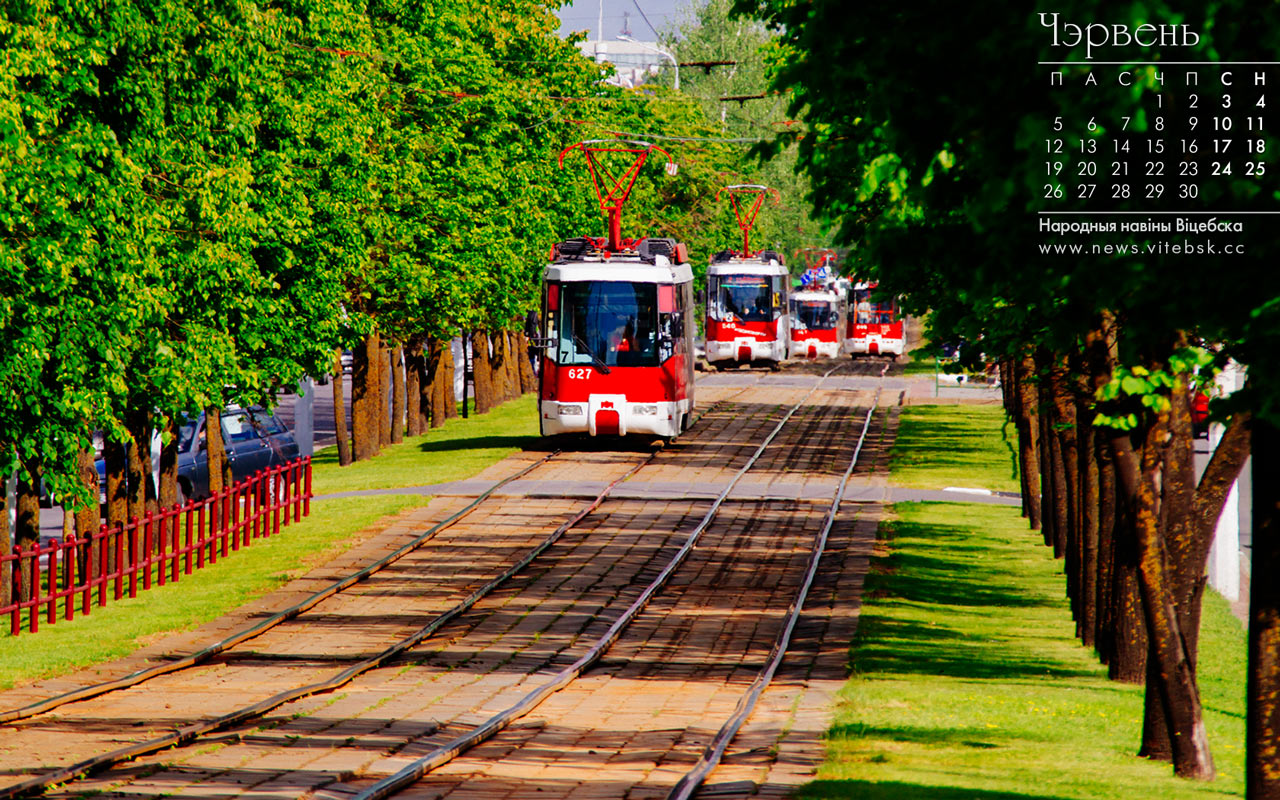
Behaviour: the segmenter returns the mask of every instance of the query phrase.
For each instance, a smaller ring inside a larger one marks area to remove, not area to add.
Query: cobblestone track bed
[[[307,786],[337,791],[359,771],[377,772],[394,762],[422,752],[524,691],[529,673],[573,660],[575,642],[609,625],[608,609],[629,603],[627,588],[651,572],[673,531],[690,528],[689,516],[706,503],[616,501],[609,504],[523,574],[449,627],[447,636],[433,641],[391,669],[376,670],[336,695],[311,697],[283,707],[259,724],[212,737],[195,746],[150,756],[68,787],[66,797],[106,789],[111,795],[234,796],[251,788],[256,797],[276,786],[282,797],[295,796]],[[315,609],[287,630],[273,631],[207,668],[200,688],[192,690],[189,672],[181,685],[148,693],[192,715],[195,702],[229,706],[228,698],[244,690],[243,671],[250,670],[260,684],[363,654],[460,592],[533,539],[530,528],[548,529],[571,512],[574,502],[512,498],[490,504],[336,605]],[[752,393],[767,400],[706,416],[696,430],[631,479],[724,481],[741,465],[784,404],[799,399],[802,389],[787,387]],[[172,725],[174,718],[118,700],[107,713],[29,720],[24,735],[44,725],[43,733],[74,734],[78,743],[67,751],[82,754],[85,731],[119,742],[141,734],[128,720]],[[758,466],[767,474],[823,469],[838,447],[830,435],[817,447],[773,447]],[[557,464],[551,479],[582,480],[585,464],[595,477],[611,468],[620,472],[637,454],[583,452],[570,464]],[[821,419],[846,406],[852,392],[819,392],[798,421],[805,441],[821,433]],[[741,550],[746,565],[760,574],[761,557],[780,558],[780,550]],[[526,721],[502,735],[535,739],[543,725]],[[774,503],[757,508],[763,521],[785,504]],[[743,389],[701,392],[713,402]],[[30,753],[7,732],[3,748]],[[0,751],[0,770],[13,763]],[[494,750],[486,743],[472,754]],[[752,513],[735,508],[733,518]]]
[[[422,617],[449,605],[449,601],[465,594],[469,585],[500,570],[484,568],[489,564],[509,563],[579,506],[581,502],[516,500],[496,501],[441,534],[428,546],[304,615],[196,669],[153,679],[144,686],[81,702],[10,726],[0,747],[0,786],[15,783],[31,774],[81,759],[88,752],[102,752],[155,735],[226,709],[238,707],[331,672],[335,664],[366,656],[421,625]],[[637,459],[633,453],[578,453],[571,465],[553,462],[545,467],[548,480],[582,478],[585,466],[592,478],[613,478]],[[388,551],[413,536],[425,525],[405,525]],[[446,499],[444,506],[461,505]]]
[[[537,721],[501,733],[428,776],[397,797],[661,797],[696,759],[762,666],[799,584],[824,512],[805,503],[733,503],[723,510],[689,560],[615,645],[601,665],[534,711]],[[791,751],[806,746],[808,770],[824,723],[808,708],[797,729],[796,700],[806,681],[793,679],[776,683],[752,727],[745,729],[727,767],[716,773],[734,774],[751,762],[749,783],[770,785],[769,771],[761,767],[785,744],[788,752],[772,782],[792,789],[798,781]],[[846,420],[853,411],[848,394],[836,400],[818,394],[788,441],[766,451],[773,457],[759,461],[766,471],[795,462],[793,444],[816,436],[839,441],[837,420]],[[846,511],[830,544],[856,554],[839,553],[827,570],[837,579],[861,579],[875,521],[857,523]],[[820,630],[801,632],[801,638],[819,636],[848,605],[828,578],[814,588],[813,616]],[[325,788],[316,797],[340,797],[371,785],[384,771],[388,775],[413,759],[407,757],[374,764],[363,779]],[[813,466],[847,464],[855,442],[817,450]],[[810,652],[808,673],[821,654],[827,672],[843,675],[844,647],[835,647],[838,661],[821,652]]]

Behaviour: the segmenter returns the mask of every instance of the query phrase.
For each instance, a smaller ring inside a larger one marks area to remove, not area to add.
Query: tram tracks
[[[35,794],[53,786],[131,759],[190,742],[214,732],[255,719],[288,702],[341,687],[359,675],[397,658],[461,615],[532,562],[595,509],[616,486],[653,461],[659,450],[653,451],[611,482],[591,501],[501,573],[406,638],[323,679],[307,683],[222,714],[175,726],[173,730],[95,755],[0,788],[0,799]],[[119,678],[75,689],[0,713],[0,723],[14,723],[45,715],[67,705],[130,689],[150,680],[204,665],[298,617],[393,565],[463,519],[508,485],[523,478],[562,455],[557,449],[494,484],[459,509],[382,558],[326,586],[300,602],[187,655],[135,671]],[[711,406],[698,417],[713,413],[732,400],[731,396]]]
[[[614,487],[653,461],[652,455],[632,467],[621,477],[611,483],[588,507],[583,509],[568,522],[558,527],[536,551],[530,551],[526,556],[488,584],[475,592],[454,609],[375,657],[350,666],[339,673],[332,680],[350,680],[360,673],[395,662],[423,640],[437,633],[448,623],[457,619],[474,606],[479,599],[523,569],[562,537],[565,532],[579,523],[596,509]],[[311,693],[335,688],[328,680],[275,696],[255,705],[226,714],[216,720],[208,720],[200,722],[201,730],[183,729],[161,739],[153,739],[145,752],[152,752],[202,735],[216,729],[232,726],[261,715],[298,695],[300,691]],[[736,483],[753,465],[768,445],[814,391],[815,387],[783,417],[765,443],[758,448],[746,465],[742,467],[701,521],[697,536],[701,535]],[[68,779],[73,769],[68,768],[58,772],[46,774],[38,787],[33,781],[19,787],[7,787],[0,796],[15,796],[23,791],[36,791],[45,786]],[[95,760],[91,765],[85,762],[75,765],[82,773],[138,755],[140,751],[134,745]],[[659,574],[660,581],[666,581],[692,549],[697,540],[695,536],[686,539],[674,564],[670,562]],[[640,604],[627,620],[633,618],[661,587],[661,583],[634,600],[630,608]],[[731,430],[737,421],[730,415],[724,415],[724,419],[713,420],[709,428]],[[620,616],[606,633],[606,638],[611,635],[615,639],[626,624]],[[562,649],[538,660],[545,665],[553,662],[567,651]],[[513,480],[546,461],[533,464],[509,480]],[[611,642],[611,638],[594,654],[596,659]],[[583,669],[592,662],[577,665]],[[577,660],[589,657],[590,652]]]

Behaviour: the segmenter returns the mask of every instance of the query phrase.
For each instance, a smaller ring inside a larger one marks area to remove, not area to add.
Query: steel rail
[[[120,678],[75,689],[16,709],[0,712],[0,724],[24,719],[50,711],[68,703],[93,698],[116,690],[128,688],[155,677],[198,665],[236,645],[256,637],[275,627],[304,613],[326,599],[362,581],[398,560],[465,516],[498,489],[519,478],[558,455],[561,451],[557,450],[504,479],[480,494],[470,503],[385,557],[333,583],[300,602],[253,625],[180,659],[136,671]]]
[[[698,761],[676,784],[666,796],[666,800],[689,800],[720,762],[731,741],[753,711],[760,697],[773,678],[783,659],[818,569],[831,530],[837,517],[848,481],[857,463],[873,417],[879,405],[881,390],[877,389],[871,407],[867,412],[853,455],[836,491],[822,529],[813,546],[801,586],[790,606],[783,629],[776,639],[765,667],[736,705],[735,710],[705,749]]]
[[[610,492],[653,460],[659,451],[655,451],[602,489],[593,501],[560,526],[510,567],[414,633],[378,653],[323,680],[285,691],[223,715],[179,728],[170,733],[95,756],[0,789],[0,799],[37,794],[50,787],[130,759],[188,743],[203,735],[259,717],[288,702],[339,688],[363,673],[378,667],[419,644],[526,567],[603,502]],[[498,489],[526,474],[562,452],[557,450],[492,486],[463,508],[388,556],[313,595],[302,603],[193,655],[189,659],[209,651],[201,662],[282,622],[286,613],[296,616],[321,601],[365,578],[416,548],[440,531],[455,523]],[[60,705],[127,687],[162,673],[153,668],[113,681],[60,695]],[[716,403],[696,416],[690,426],[731,399],[727,398]],[[102,691],[77,697],[70,696],[96,687]],[[164,672],[171,672],[198,662],[182,663]],[[132,678],[133,683],[118,685]]]
[[[716,499],[660,573],[585,654],[538,687],[529,692],[519,701],[468,732],[458,736],[358,794],[352,800],[382,800],[395,794],[472,747],[495,735],[516,720],[532,711],[553,694],[568,685],[596,662],[663,586],[692,550],[736,484],[752,467],[794,414],[799,410],[824,380],[842,365],[837,365],[826,372],[812,388],[786,413]]]

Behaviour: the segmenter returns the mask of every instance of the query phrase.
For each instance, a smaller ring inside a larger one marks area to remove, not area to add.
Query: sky
[[[590,32],[588,39],[595,39],[597,22],[602,2],[604,11],[603,39],[611,40],[623,30],[625,12],[633,37],[643,41],[655,41],[658,37],[653,28],[662,31],[680,19],[679,9],[689,4],[689,0],[571,0],[572,4],[564,6],[557,14],[561,21],[560,33],[561,37],[575,30],[586,30]]]

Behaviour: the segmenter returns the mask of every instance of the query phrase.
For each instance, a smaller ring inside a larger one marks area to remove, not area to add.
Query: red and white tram
[[[674,437],[688,427],[694,403],[694,373],[692,272],[684,245],[668,238],[622,239],[619,215],[641,166],[652,152],[667,153],[647,143],[627,141],[588,141],[567,148],[560,156],[580,148],[588,161],[602,210],[609,214],[609,238],[581,237],[557,243],[543,275],[541,359],[539,381],[541,434],[586,433],[593,436],[638,434]],[[608,160],[630,155],[633,164],[619,176]]]
[[[720,191],[728,191],[743,238],[742,251],[726,250],[713,256],[707,272],[707,298],[705,322],[705,352],[707,360],[719,369],[744,364],[777,368],[786,357],[789,328],[788,301],[790,275],[777,252],[766,250],[752,253],[749,242],[749,233],[769,188],[759,185],[731,185]],[[740,199],[751,198],[748,208]]]
[[[813,285],[796,291],[791,297],[791,318],[789,356],[813,358],[822,357],[837,358],[843,351],[842,335],[846,328],[847,304],[844,292],[834,282],[827,285]]]
[[[801,276],[802,288],[792,295],[790,307],[790,323],[789,356],[811,358],[823,357],[836,358],[844,352],[843,339],[847,316],[847,282],[837,277],[835,252],[827,248],[802,253],[808,266]]]
[[[892,298],[874,298],[877,282],[855,282],[852,287],[850,301],[851,311],[848,321],[845,349],[854,359],[861,355],[888,355],[895,358],[905,353],[905,335],[903,321],[899,315],[896,301]]]

